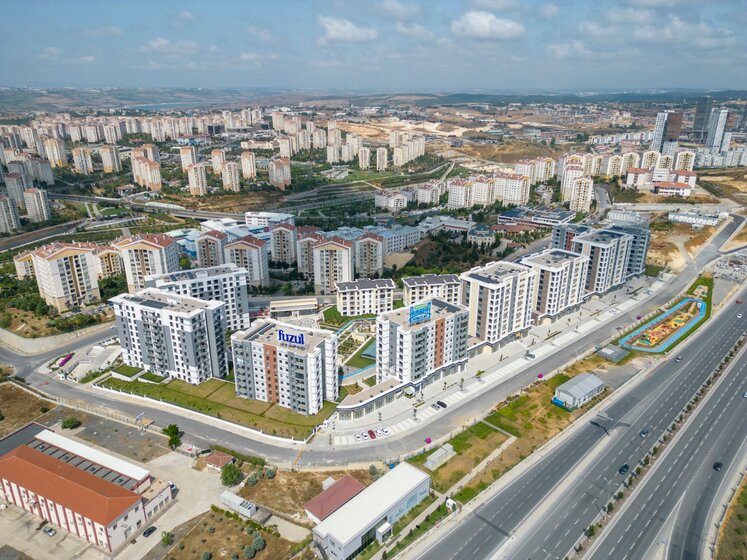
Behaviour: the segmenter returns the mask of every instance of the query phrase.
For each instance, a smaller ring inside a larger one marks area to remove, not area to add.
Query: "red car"
[[[375,439],[376,439],[376,435],[374,431],[372,430],[368,430],[368,432],[367,432],[369,436],[372,440]]]
[[[741,299],[737,299],[736,302],[738,304],[742,304],[743,302],[743,300]]]

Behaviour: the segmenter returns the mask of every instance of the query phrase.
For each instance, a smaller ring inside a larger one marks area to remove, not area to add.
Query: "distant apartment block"
[[[134,236],[119,239],[113,242],[113,246],[120,252],[127,280],[129,294],[134,293],[138,290],[145,288],[145,280],[147,276],[179,271],[179,255],[178,246],[175,240],[166,234],[139,234]]]
[[[341,315],[348,316],[356,316],[368,314],[378,315],[392,310],[393,306],[395,285],[394,281],[390,279],[368,279],[364,278],[350,282],[337,282],[336,287],[337,308]]]
[[[210,230],[202,233],[196,240],[197,256],[198,263],[200,267],[211,267],[220,265],[225,262],[225,258],[224,254],[225,248],[228,243],[228,237],[226,233],[214,230]]]
[[[269,273],[269,245],[266,241],[250,236],[244,236],[233,241],[225,245],[224,250],[224,259],[226,263],[231,263],[242,269],[246,270],[248,275],[247,280],[248,285],[256,287],[262,286],[266,286],[270,284]]]
[[[335,293],[335,285],[340,282],[349,282],[354,279],[353,266],[353,244],[349,241],[336,237],[318,242],[313,248],[314,278],[315,293],[319,295],[329,295]]]
[[[72,307],[87,305],[100,300],[100,293],[96,271],[94,251],[95,246],[88,244],[65,243],[55,242],[32,251],[31,256],[34,270],[40,295],[48,305],[52,306],[59,312],[64,312]]]
[[[407,306],[429,299],[438,299],[452,305],[457,305],[461,303],[462,283],[458,275],[452,274],[445,274],[441,275],[433,274],[427,274],[420,276],[408,277],[403,279],[404,293],[404,305]]]

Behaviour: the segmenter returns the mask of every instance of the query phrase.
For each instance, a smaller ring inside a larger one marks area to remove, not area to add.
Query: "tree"
[[[250,560],[254,558],[256,554],[256,552],[252,545],[248,545],[244,548],[243,553],[243,555],[245,559]]]
[[[379,473],[378,470],[375,465],[370,465],[369,469],[369,473],[373,479],[379,478],[378,477]]]
[[[165,547],[170,546],[173,542],[173,535],[167,531],[163,531],[162,533],[161,540],[161,544]]]
[[[67,417],[62,423],[62,428],[65,429],[74,429],[80,426],[82,422],[78,419],[74,417]]]
[[[221,475],[221,483],[225,486],[234,486],[239,483],[243,479],[243,475],[240,469],[233,463],[228,463],[222,468]]]
[[[261,535],[258,535],[253,539],[252,546],[256,551],[261,551],[265,549],[266,543],[264,539]]]
[[[180,431],[177,424],[171,424],[162,430],[164,434],[168,436],[169,439],[168,444],[171,449],[175,449],[181,445]]]

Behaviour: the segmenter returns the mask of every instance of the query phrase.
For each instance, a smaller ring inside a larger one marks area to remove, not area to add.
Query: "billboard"
[[[284,330],[280,329],[277,332],[277,336],[278,342],[301,347],[305,346],[304,334],[294,334],[286,333]]]
[[[431,316],[431,302],[429,301],[410,306],[409,311],[409,323],[414,324],[430,320]]]

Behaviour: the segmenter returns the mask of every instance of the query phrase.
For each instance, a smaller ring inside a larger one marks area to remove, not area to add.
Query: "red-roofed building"
[[[227,464],[235,462],[235,458],[229,454],[219,451],[214,451],[206,456],[204,460],[207,467],[216,470],[220,471]]]
[[[304,505],[305,511],[307,515],[313,522],[318,524],[341,507],[364,489],[365,486],[349,475],[346,475],[337,481]]]

